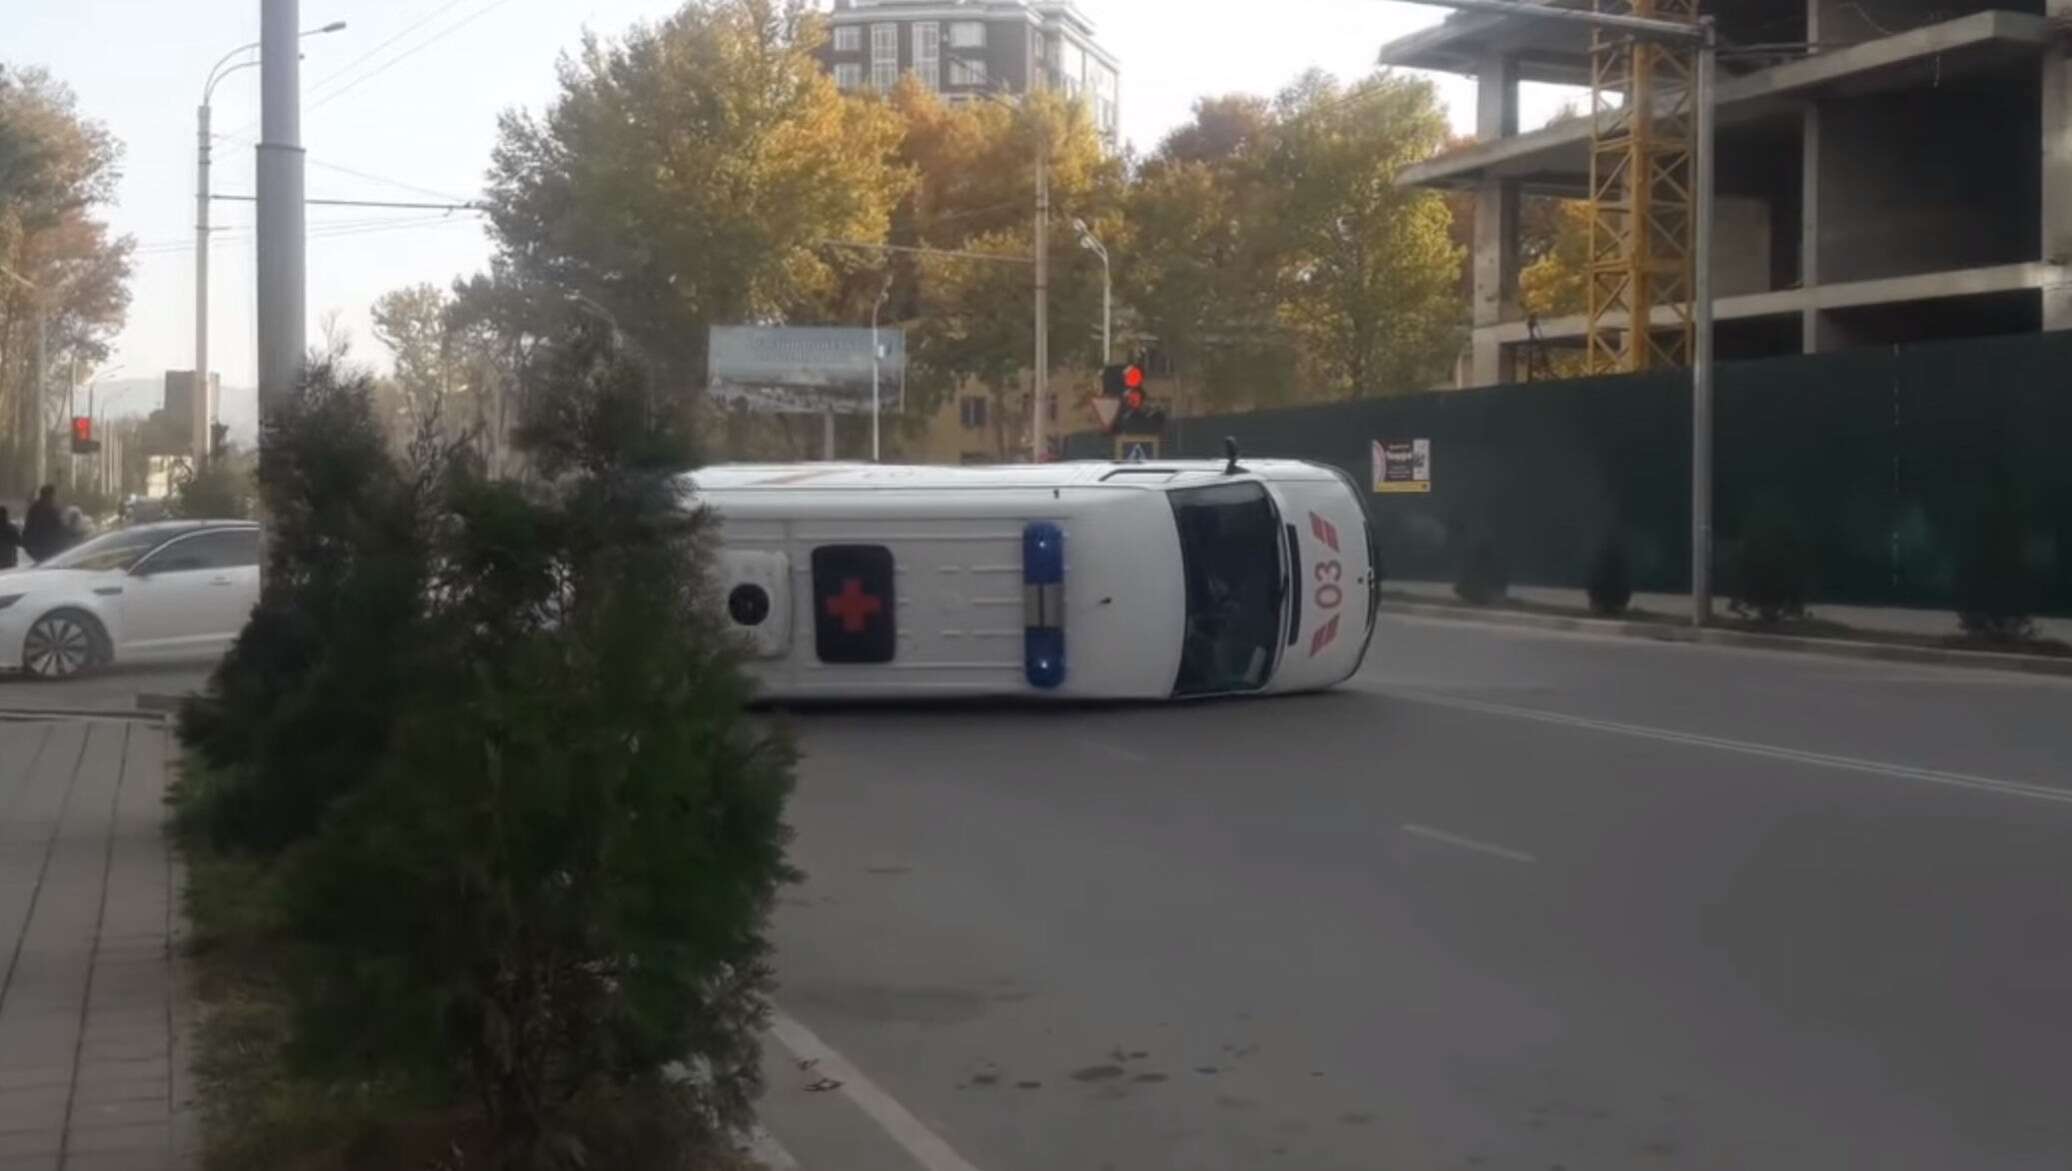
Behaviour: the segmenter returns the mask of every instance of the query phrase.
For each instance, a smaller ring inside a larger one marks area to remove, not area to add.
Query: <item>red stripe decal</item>
[[[1331,644],[1339,634],[1340,618],[1334,615],[1326,625],[1319,629],[1313,637],[1310,649],[1310,656],[1314,657]]]
[[[1313,535],[1335,553],[1340,552],[1338,533],[1334,526],[1319,514],[1311,513]]]

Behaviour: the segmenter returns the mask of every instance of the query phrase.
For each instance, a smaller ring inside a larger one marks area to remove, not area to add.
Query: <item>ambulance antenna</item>
[[[1223,474],[1228,475],[1242,474],[1248,471],[1239,464],[1239,447],[1235,437],[1225,437],[1224,442],[1224,449],[1227,460],[1226,467]]]

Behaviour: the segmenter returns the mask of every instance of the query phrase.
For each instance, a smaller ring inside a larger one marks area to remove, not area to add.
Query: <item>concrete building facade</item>
[[[1714,266],[1718,355],[1730,359],[2072,327],[2072,17],[2072,0],[1706,0],[1721,35]],[[1478,80],[1477,142],[1404,171],[1405,184],[1475,191],[1471,385],[1513,381],[1526,347],[1580,345],[1586,328],[1582,315],[1528,323],[1519,305],[1519,199],[1527,193],[1579,199],[1587,194],[1591,129],[1587,117],[1519,133],[1520,81],[1588,86],[1590,30],[1570,22],[1466,12],[1383,48],[1381,63],[1468,75]],[[1542,0],[1585,9],[1589,0]]]
[[[1067,0],[835,0],[822,58],[843,90],[888,89],[909,73],[950,100],[970,100],[988,92],[1022,94],[1038,88],[1058,91],[1085,99],[1099,129],[1112,147],[1120,141],[1118,61],[1096,41],[1094,24]]]

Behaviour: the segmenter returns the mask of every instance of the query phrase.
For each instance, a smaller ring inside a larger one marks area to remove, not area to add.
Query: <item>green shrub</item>
[[[2021,642],[2034,637],[2034,625],[2031,616],[2039,601],[2040,587],[2027,559],[2028,520],[2010,476],[1998,469],[1988,482],[1986,495],[1958,568],[1956,592],[1961,624],[1968,636],[1995,642]]]
[[[185,816],[220,848],[274,853],[313,832],[331,801],[369,776],[383,755],[396,717],[418,690],[426,648],[415,635],[427,587],[436,489],[444,473],[434,460],[413,469],[390,456],[372,416],[372,383],[327,364],[313,367],[301,388],[270,417],[257,479],[270,522],[264,587],[253,616],[215,672],[208,689],[182,706],[181,739],[220,775],[205,798],[191,803]]]
[[[1615,616],[1624,613],[1630,605],[1633,593],[1630,564],[1623,541],[1615,536],[1605,539],[1592,558],[1587,578],[1587,591],[1591,610],[1598,615]]]
[[[765,926],[778,887],[790,878],[782,819],[794,758],[787,738],[744,714],[750,689],[706,585],[708,518],[683,506],[675,476],[687,449],[675,419],[654,417],[645,380],[598,330],[561,342],[542,362],[528,455],[551,489],[490,481],[456,448],[425,452],[391,488],[358,487],[377,464],[364,386],[319,385],[303,413],[303,439],[261,477],[306,541],[276,552],[273,597],[182,728],[195,746],[227,762],[229,778],[199,800],[216,830],[240,844],[276,851],[294,1068],[320,1084],[447,1087],[482,1118],[489,1166],[679,1166],[655,1147],[679,1149],[743,1127],[760,1086],[758,1044],[770,981]],[[349,763],[306,758],[317,746]],[[313,502],[340,501],[352,520]]]
[[[1508,568],[1493,541],[1484,539],[1471,546],[1463,562],[1455,584],[1455,594],[1463,600],[1475,605],[1489,605],[1503,600],[1508,593],[1509,581]]]
[[[1737,586],[1733,609],[1767,625],[1804,617],[1812,567],[1812,552],[1788,518],[1774,511],[1761,514],[1744,532],[1737,568]]]

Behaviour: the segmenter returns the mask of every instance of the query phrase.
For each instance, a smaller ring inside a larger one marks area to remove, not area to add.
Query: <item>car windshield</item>
[[[1256,482],[1239,482],[1175,492],[1169,495],[1180,538],[1186,587],[1186,627],[1175,695],[1186,696],[1257,690],[1266,684],[1271,674],[1282,623],[1284,580],[1278,513],[1264,487]]]
[[[125,571],[131,568],[145,555],[168,539],[169,534],[154,530],[131,529],[116,531],[85,542],[42,563],[39,567],[100,571],[116,570]]]

